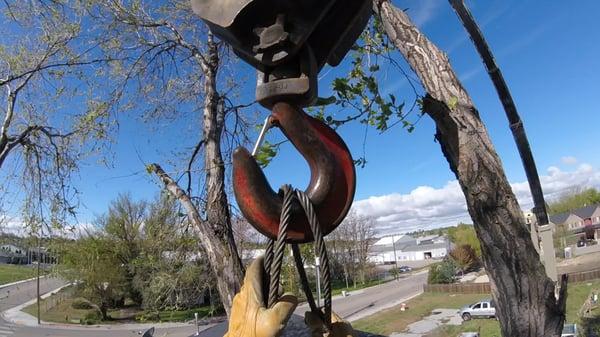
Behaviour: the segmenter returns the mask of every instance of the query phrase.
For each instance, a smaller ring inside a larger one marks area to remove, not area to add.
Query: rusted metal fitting
[[[276,103],[273,108],[271,118],[267,121],[270,125],[279,127],[286,136],[307,161],[311,172],[310,182],[305,191],[312,202],[324,236],[335,229],[344,218],[349,210],[354,196],[356,181],[354,164],[350,153],[346,145],[339,135],[323,122],[308,115],[298,108],[286,103]],[[247,220],[262,234],[272,239],[277,239],[283,196],[272,189],[258,163],[244,147],[235,149],[233,156],[233,189],[239,209]],[[312,233],[306,217],[300,205],[296,201],[292,211],[292,216],[287,233],[287,242],[294,243],[309,242],[313,240]]]
[[[334,67],[339,63],[358,37],[366,25],[371,14],[372,0],[191,0],[193,10],[207,23],[214,34],[231,45],[241,58],[263,72],[268,72],[266,68],[278,66],[291,60],[307,45],[311,46],[315,52],[315,57],[318,71],[327,63]]]

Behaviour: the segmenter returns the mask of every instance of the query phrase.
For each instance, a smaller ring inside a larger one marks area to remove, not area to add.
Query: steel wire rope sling
[[[353,160],[346,145],[339,135],[323,122],[306,114],[301,108],[313,105],[317,96],[317,75],[324,65],[337,66],[357,39],[371,16],[372,0],[191,0],[193,10],[205,21],[214,35],[231,45],[236,54],[258,70],[256,94],[256,101],[273,112],[267,119],[252,153],[243,148],[235,149],[233,156],[233,185],[235,197],[240,210],[249,223],[269,239],[265,261],[269,282],[268,306],[272,306],[278,298],[281,268],[286,244],[291,244],[295,264],[311,310],[322,317],[327,329],[331,324],[331,276],[324,237],[340,224],[349,210],[354,196],[356,180]],[[274,126],[279,128],[308,162],[311,172],[311,181],[304,192],[284,184],[277,194],[270,186],[254,157],[267,130]],[[318,308],[314,301],[298,244],[313,242],[324,284],[324,309]]]

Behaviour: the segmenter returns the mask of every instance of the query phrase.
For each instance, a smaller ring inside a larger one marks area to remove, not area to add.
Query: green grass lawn
[[[77,324],[89,314],[96,311],[93,309],[75,309],[71,307],[72,299],[67,299],[48,311],[43,310],[45,300],[42,300],[41,305],[41,319],[48,322],[67,323],[77,323]],[[22,310],[23,311],[37,317],[37,303],[27,307]]]
[[[37,269],[32,267],[20,265],[4,264],[0,264],[0,285],[14,282],[31,278],[35,277],[37,274]]]
[[[430,315],[432,310],[438,308],[458,308],[491,296],[487,295],[459,295],[439,293],[425,293],[407,302],[409,310],[402,312],[399,307],[392,308],[354,322],[353,325],[356,329],[376,334],[387,335],[393,332],[403,332],[408,325]],[[492,337],[501,337],[499,322],[493,319],[474,319],[459,326],[443,326],[430,333],[426,337],[456,337],[460,332],[479,331],[481,336]],[[600,287],[600,280],[591,282],[569,285],[567,303],[567,322],[581,324],[578,313],[585,300],[593,290],[598,291]]]
[[[352,324],[356,329],[376,334],[388,335],[394,332],[401,332],[405,330],[408,324],[415,322],[426,316],[430,315],[431,311],[437,308],[454,308],[458,309],[463,306],[490,297],[482,294],[459,295],[455,295],[440,293],[425,293],[407,302],[409,309],[406,311],[401,311],[399,306],[378,313],[359,320]]]
[[[568,287],[567,304],[567,322],[572,323],[576,323],[581,324],[580,320],[578,316],[579,311],[585,301],[590,294],[592,290],[598,291],[600,288],[600,279],[595,281],[587,282],[576,284],[571,285]]]
[[[74,300],[71,296],[73,288],[67,287],[58,294],[42,300],[40,304],[41,310],[41,318],[43,321],[60,323],[71,323],[78,324],[87,320],[89,324],[111,324],[140,321],[143,322],[184,322],[194,319],[194,313],[198,313],[200,319],[212,315],[218,315],[224,312],[221,310],[211,311],[210,306],[184,310],[167,310],[155,312],[149,312],[132,305],[127,305],[123,308],[111,309],[107,312],[111,319],[107,321],[100,321],[100,316],[98,309],[74,309],[72,306]],[[35,303],[21,310],[31,315],[37,317],[37,304]],[[58,302],[58,304],[51,306],[50,303],[54,304]]]

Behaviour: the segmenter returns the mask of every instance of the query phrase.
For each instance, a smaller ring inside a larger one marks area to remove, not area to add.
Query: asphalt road
[[[393,281],[374,287],[355,292],[347,297],[342,297],[334,298],[332,305],[334,311],[343,318],[347,320],[355,320],[369,315],[389,307],[400,304],[405,299],[417,295],[422,291],[423,285],[427,279],[427,273],[422,273],[401,278],[397,281]],[[222,337],[225,333],[228,325],[224,322],[206,330],[199,335],[202,337]],[[308,310],[307,306],[303,305],[298,307],[293,318],[296,321],[302,323],[304,312]]]
[[[356,320],[386,308],[397,305],[408,298],[416,295],[422,292],[423,286],[427,281],[427,272],[421,272],[421,273],[404,277],[378,286],[369,288],[351,293],[350,296],[334,298],[332,305],[333,310],[341,317],[350,321]],[[302,314],[309,309],[306,306],[300,306],[295,313]]]
[[[37,284],[35,280],[29,282],[21,283],[16,285],[0,288],[0,312],[19,305],[35,298],[37,293]],[[52,278],[42,278],[40,281],[40,293],[43,294],[53,290],[65,284],[63,280]],[[18,328],[0,318],[0,337],[12,337],[19,328]],[[39,335],[30,335],[34,337]]]
[[[349,297],[338,297],[333,299],[333,309],[346,320],[355,320],[391,306],[398,305],[402,300],[420,293],[427,277],[426,272],[415,275],[408,276],[397,281],[393,281],[374,287],[354,292]],[[140,336],[142,331],[138,329],[129,329],[117,326],[113,327],[93,328],[64,328],[53,326],[29,327],[17,327],[0,320],[0,337],[98,337],[117,337]],[[36,285],[34,281],[0,290],[0,312],[33,299],[36,295]],[[155,336],[186,337],[193,335],[196,331],[193,325],[156,330]],[[222,337],[226,331],[226,322],[210,327],[203,327],[204,331],[199,335],[203,337]],[[41,292],[44,293],[59,287],[65,283],[59,279],[50,278],[41,280]],[[304,312],[308,310],[306,305],[297,307],[295,321],[301,321]]]
[[[22,283],[0,289],[0,312],[19,305],[32,299],[36,298],[37,288],[35,280],[24,283]],[[40,278],[40,293],[44,294],[66,284],[66,282],[57,278]]]

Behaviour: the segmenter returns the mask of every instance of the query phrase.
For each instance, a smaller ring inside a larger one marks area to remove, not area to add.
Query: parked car
[[[401,266],[397,269],[402,273],[406,272],[410,272],[412,269],[411,267],[407,266]]]
[[[477,302],[470,305],[464,307],[458,311],[459,315],[466,321],[472,318],[484,317],[487,318],[494,318],[496,313],[495,308],[494,302],[491,300],[485,300],[483,301]]]
[[[458,337],[480,337],[480,334],[477,332],[465,332],[461,333]]]

